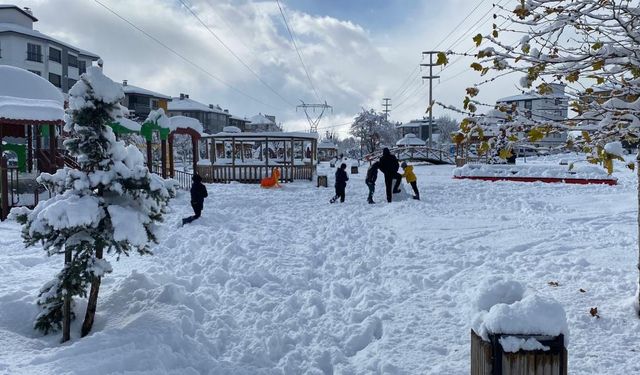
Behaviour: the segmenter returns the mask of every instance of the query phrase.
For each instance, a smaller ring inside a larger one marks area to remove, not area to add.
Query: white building
[[[276,123],[275,116],[268,115],[264,115],[260,113],[248,119],[250,121],[245,126],[247,132],[279,132],[283,129]]]
[[[519,115],[537,122],[566,120],[568,115],[568,105],[569,97],[564,93],[565,89],[565,85],[559,84],[549,84],[552,88],[553,92],[549,94],[543,95],[532,92],[501,98],[496,101],[496,105],[503,105],[507,107],[507,114],[514,114],[513,106]]]
[[[416,119],[409,122],[398,125],[398,129],[399,129],[403,137],[409,134],[413,134],[419,139],[425,141],[429,140],[430,135],[432,135],[432,141],[436,140],[437,136],[440,132],[435,118],[432,123],[432,128],[430,131],[429,124],[429,119]]]
[[[0,65],[9,65],[25,69],[41,76],[66,93],[69,89],[92,62],[98,60],[99,56],[48,36],[33,29],[33,23],[38,21],[29,8],[21,8],[15,5],[0,5]]]

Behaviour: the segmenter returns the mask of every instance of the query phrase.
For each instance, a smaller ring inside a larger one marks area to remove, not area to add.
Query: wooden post
[[[49,146],[51,159],[50,161],[52,170],[49,172],[54,173],[57,168],[58,167],[56,154],[57,154],[56,146],[55,131],[55,125],[49,125]]]
[[[150,139],[148,139],[147,138],[146,143],[147,164],[147,165],[150,172],[153,173],[153,165],[152,148],[152,144]]]
[[[161,167],[162,169],[161,174],[163,178],[167,178],[167,140],[165,139],[161,139]]]
[[[210,145],[211,149],[212,165],[215,164],[217,156],[217,146],[216,139],[214,138],[212,138],[211,147]]]
[[[168,154],[169,160],[169,171],[170,171],[169,175],[172,179],[173,178],[175,177],[175,173],[174,154],[174,135],[170,134],[168,139],[169,147],[169,156]]]
[[[269,138],[267,137],[265,137],[266,142],[266,156],[265,154],[266,161],[267,171],[268,173],[269,161],[269,150],[270,152],[269,145]]]
[[[27,170],[30,174],[33,170],[33,125],[27,125]]]
[[[197,139],[192,135],[192,147],[193,173],[197,173],[197,167],[199,159],[199,143]]]
[[[0,195],[1,207],[0,214],[0,220],[4,221],[8,215],[9,209],[8,178],[7,163],[6,159],[2,155],[2,149],[1,145],[2,141],[2,137],[0,135]]]
[[[232,137],[232,179],[235,180],[236,180],[236,176],[235,159],[235,148],[236,150],[235,141],[235,137]]]
[[[240,142],[241,154],[241,160],[244,165],[244,154],[245,150],[244,149],[244,145],[243,141]]]

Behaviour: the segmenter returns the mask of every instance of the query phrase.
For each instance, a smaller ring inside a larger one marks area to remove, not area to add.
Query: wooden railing
[[[261,179],[271,175],[274,166],[259,165],[212,165],[204,166],[202,165],[198,167],[198,172],[202,177],[204,182],[213,183],[227,183],[233,181],[244,183],[259,183]],[[309,165],[281,165],[274,167],[281,170],[280,182],[292,182],[296,180],[307,180],[311,181],[315,170],[315,166]]]
[[[437,164],[455,164],[455,160],[453,156],[451,156],[449,150],[443,150],[426,146],[408,146],[406,147],[395,147],[390,149],[391,154],[395,155],[400,160],[425,161]],[[364,156],[364,160],[369,161],[373,161],[379,159],[382,155],[382,149],[373,153]]]
[[[191,173],[186,172],[177,170],[175,170],[173,179],[177,181],[180,187],[181,188],[185,190],[190,190],[191,187],[193,174]]]

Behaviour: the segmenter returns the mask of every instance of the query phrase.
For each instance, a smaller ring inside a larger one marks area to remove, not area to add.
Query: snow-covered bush
[[[154,232],[155,224],[161,220],[167,204],[174,191],[174,186],[156,175],[150,173],[139,150],[116,139],[112,130],[107,124],[121,114],[120,100],[124,97],[122,87],[105,76],[99,68],[91,67],[69,91],[69,107],[65,131],[72,136],[63,143],[70,155],[78,161],[79,169],[61,169],[53,174],[43,173],[37,181],[56,194],[49,200],[40,202],[33,210],[22,208],[12,210],[12,216],[23,225],[22,235],[27,247],[40,242],[48,255],[65,254],[65,266],[57,276],[42,288],[37,302],[42,311],[36,318],[35,327],[45,333],[59,329],[64,324],[64,303],[70,305],[72,297],[87,297],[87,286],[91,285],[90,299],[82,332],[83,336],[91,330],[101,276],[111,271],[111,264],[102,258],[105,251],[120,256],[134,251],[140,254],[151,254],[149,243],[157,241]],[[67,326],[62,340],[69,339]],[[73,317],[73,310],[68,310],[69,319]]]

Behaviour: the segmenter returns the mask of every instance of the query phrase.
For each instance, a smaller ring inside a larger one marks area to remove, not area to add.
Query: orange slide
[[[264,188],[281,187],[278,181],[280,176],[280,170],[277,168],[273,168],[271,176],[261,179],[260,186]]]

